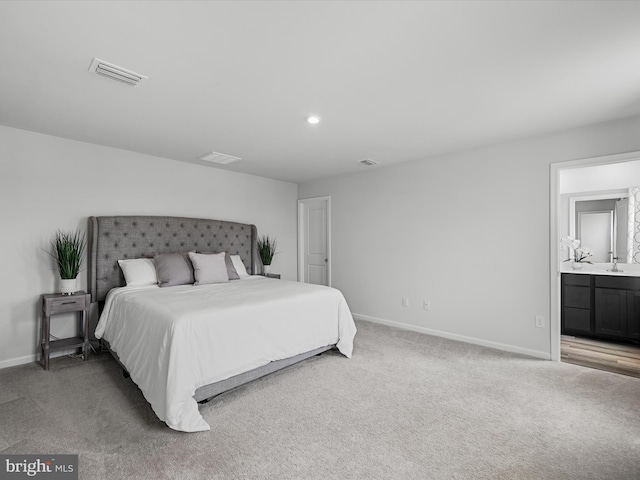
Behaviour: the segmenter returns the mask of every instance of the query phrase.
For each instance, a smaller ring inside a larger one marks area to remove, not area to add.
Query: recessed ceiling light
[[[318,124],[320,121],[320,117],[316,115],[311,115],[307,117],[306,120],[309,124]]]
[[[143,80],[148,78],[147,76],[139,74],[110,63],[103,61],[95,57],[90,66],[89,71],[98,75],[124,83],[131,86],[136,86]]]
[[[241,160],[241,158],[217,152],[211,152],[198,158],[201,160],[214,163],[226,165],[235,161]]]
[[[365,159],[358,162],[361,164],[367,166],[372,166],[379,165],[379,162],[375,161],[371,159]]]

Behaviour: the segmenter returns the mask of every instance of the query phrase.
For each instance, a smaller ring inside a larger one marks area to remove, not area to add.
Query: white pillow
[[[189,256],[194,268],[195,285],[211,284],[216,283],[229,283],[229,278],[225,259],[226,253],[222,252],[217,254],[200,254],[189,252]]]
[[[231,259],[234,267],[241,279],[242,278],[248,277],[250,276],[247,272],[244,264],[241,259],[242,258],[238,255],[231,255]]]
[[[153,259],[143,258],[136,259],[118,260],[119,265],[123,272],[127,286],[132,286],[153,285],[158,283],[156,268]]]

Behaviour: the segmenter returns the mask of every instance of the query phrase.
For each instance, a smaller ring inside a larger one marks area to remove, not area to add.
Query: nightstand
[[[268,278],[279,279],[281,279],[281,274],[269,273],[262,273],[261,275]]]
[[[85,361],[88,360],[89,350],[89,335],[88,316],[91,299],[91,295],[82,291],[69,295],[64,295],[59,293],[42,295],[42,305],[43,313],[41,329],[41,360],[45,370],[49,369],[50,354],[52,351],[71,348],[80,347],[83,353]],[[54,315],[69,312],[78,312],[81,321],[82,329],[82,334],[78,336],[57,340],[50,341],[50,324],[51,316]]]

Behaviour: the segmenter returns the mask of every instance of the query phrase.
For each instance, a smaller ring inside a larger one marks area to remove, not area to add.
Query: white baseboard
[[[33,362],[40,361],[40,353],[19,357],[0,361],[0,369],[2,369],[25,364]],[[71,348],[57,351],[51,353],[50,359],[58,357],[73,354],[77,352],[77,348]]]
[[[399,322],[392,321],[362,314],[352,313],[352,316],[356,319],[416,332],[445,338],[472,344],[525,355],[550,361],[551,357],[549,352],[539,351],[524,348],[506,344],[498,343],[472,337],[455,334]],[[25,364],[39,360],[39,354],[34,354],[21,357],[0,361],[0,369]],[[65,355],[76,352],[73,349],[52,353],[51,358]]]
[[[39,355],[35,354],[31,354],[26,356],[0,361],[0,369],[2,369],[20,365],[29,363],[37,361],[39,359]]]
[[[551,360],[550,352],[538,351],[501,343],[489,341],[473,337],[465,336],[408,324],[355,313],[351,313],[354,319],[367,321],[397,328],[440,337],[472,344],[496,349],[513,353],[521,354],[541,359],[547,360]]]

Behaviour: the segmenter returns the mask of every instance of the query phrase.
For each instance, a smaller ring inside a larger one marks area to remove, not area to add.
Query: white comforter
[[[347,358],[351,356],[356,328],[349,309],[341,292],[333,288],[260,277],[251,277],[223,284],[195,286],[190,285],[162,288],[156,287],[125,287],[112,290],[108,296],[96,330],[96,337],[107,340],[147,399],[158,417],[173,429],[189,432],[209,430],[209,426],[201,416],[193,396],[197,388],[270,363],[334,343]]]

